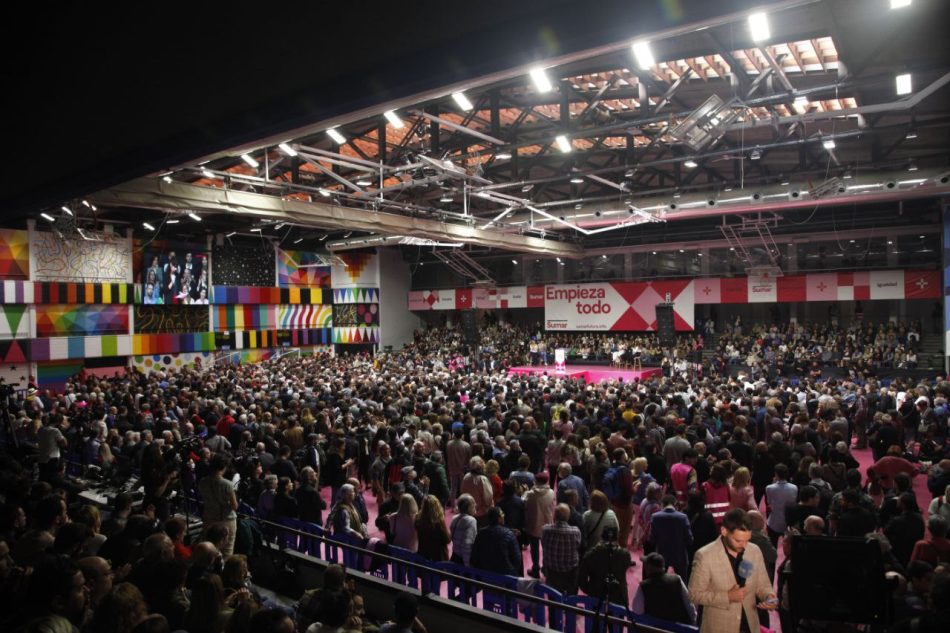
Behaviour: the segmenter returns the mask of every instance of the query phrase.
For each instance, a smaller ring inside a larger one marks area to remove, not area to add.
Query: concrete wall
[[[411,281],[408,262],[403,261],[400,250],[393,248],[380,248],[379,252],[380,282],[380,350],[390,346],[394,349],[400,349],[413,340],[413,332],[422,327],[422,322],[418,317],[407,309],[407,299]]]

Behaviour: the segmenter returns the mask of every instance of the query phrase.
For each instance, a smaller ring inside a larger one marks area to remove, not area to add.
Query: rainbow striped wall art
[[[15,281],[8,280],[0,284],[0,304],[51,304],[55,305],[96,304],[127,304],[132,302],[133,292],[131,284],[117,283],[62,283]]]
[[[218,331],[247,330],[262,330],[276,329],[276,313],[275,306],[261,305],[220,305],[213,308],[213,330]]]
[[[129,306],[124,305],[77,306],[73,305],[37,305],[36,310],[36,331],[38,337],[79,336],[88,336],[100,334],[127,334],[129,330]]]
[[[147,355],[191,352],[210,351],[215,349],[215,334],[210,331],[205,333],[183,334],[138,334],[133,336],[131,355]]]
[[[31,282],[6,280],[0,283],[0,303],[7,304],[30,304],[34,303],[34,292],[35,284]]]
[[[38,362],[43,361],[77,359],[96,357],[127,356],[132,354],[131,335],[125,335],[84,336],[51,338],[38,338],[30,340],[30,359]]]
[[[332,306],[328,305],[282,305],[277,307],[277,328],[290,330],[328,328],[332,327]]]
[[[82,361],[69,361],[61,362],[48,362],[37,364],[37,379],[39,386],[47,388],[62,388],[68,380],[79,373],[83,370],[83,365]]]
[[[311,329],[332,327],[332,305],[282,305],[276,306],[254,305],[215,306],[213,313],[214,331],[288,329]]]
[[[317,287],[295,288],[276,288],[241,286],[220,286],[216,285],[211,288],[211,304],[269,304],[273,305],[284,304],[322,304],[332,296],[328,292],[325,297],[323,289]]]
[[[330,328],[321,328],[319,329],[291,330],[215,332],[216,348],[220,350],[254,349],[272,347],[298,347],[314,345],[328,345],[332,343],[332,332]]]

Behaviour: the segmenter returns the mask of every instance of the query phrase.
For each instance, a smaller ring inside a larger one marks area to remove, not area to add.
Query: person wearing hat
[[[667,565],[662,555],[654,552],[642,557],[643,567],[643,579],[637,589],[630,610],[637,615],[646,615],[681,624],[694,625],[696,621],[696,608],[690,600],[687,588],[682,579],[676,573],[667,573]]]
[[[618,543],[618,529],[614,524],[602,528],[599,542],[585,554],[580,564],[578,575],[578,585],[586,595],[599,599],[602,595],[609,575],[613,576],[608,592],[609,602],[627,604],[627,569],[633,565],[630,552],[627,548],[620,547]]]

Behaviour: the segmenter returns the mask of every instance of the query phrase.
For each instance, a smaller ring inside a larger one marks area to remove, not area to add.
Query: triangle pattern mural
[[[334,304],[375,303],[379,303],[379,289],[375,288],[345,288],[341,289],[334,289],[333,300]]]
[[[7,306],[0,306],[0,339],[23,338],[29,338],[29,320],[24,318],[27,306],[23,305],[9,305]]]
[[[333,343],[338,344],[349,344],[376,343],[380,343],[380,335],[378,327],[333,327]]]

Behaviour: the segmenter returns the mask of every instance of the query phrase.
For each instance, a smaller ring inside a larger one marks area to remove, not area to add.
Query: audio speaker
[[[479,336],[476,313],[473,309],[460,311],[460,319],[463,337],[465,341],[468,345],[477,345],[479,341]]]
[[[788,578],[793,618],[880,624],[889,619],[888,606],[891,602],[886,580],[882,553],[878,541],[855,538],[836,538],[824,536],[798,536],[792,543],[792,569]]]
[[[673,305],[665,303],[663,304],[657,304],[655,308],[656,312],[657,333],[661,346],[672,346],[675,342],[675,331],[673,309]]]

